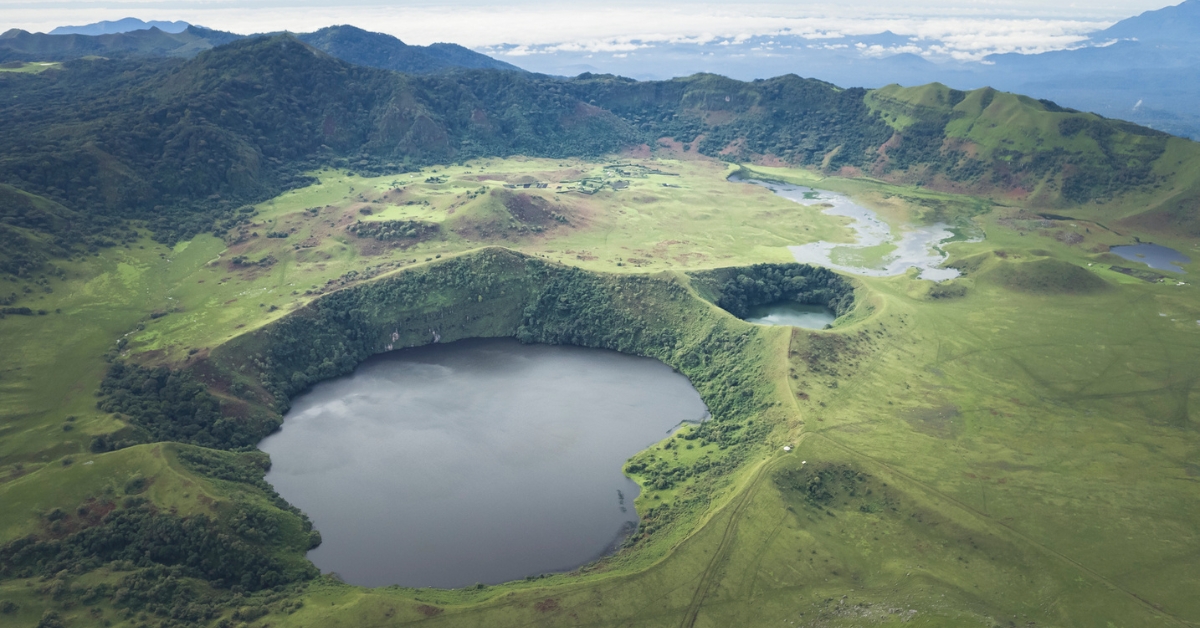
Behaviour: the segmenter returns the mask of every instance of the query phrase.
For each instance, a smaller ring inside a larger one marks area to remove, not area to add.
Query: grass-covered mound
[[[1106,281],[1087,269],[1066,261],[1050,258],[1042,258],[1029,261],[1017,261],[997,260],[986,270],[980,274],[985,281],[989,281],[1011,290],[1032,294],[1051,295],[1061,294],[1070,295],[1092,294],[1106,290],[1110,287]]]

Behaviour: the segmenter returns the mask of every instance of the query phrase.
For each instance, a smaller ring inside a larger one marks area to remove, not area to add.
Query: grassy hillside
[[[890,86],[871,92],[866,103],[896,130],[896,135],[880,149],[880,159],[873,166],[872,173],[883,178],[949,190],[982,193],[1045,208],[1074,209],[1079,216],[1100,216],[1109,220],[1124,220],[1131,226],[1148,230],[1182,229],[1192,235],[1200,233],[1200,218],[1194,165],[1200,157],[1199,144],[1135,125],[1062,108],[1052,103],[985,88],[965,93],[936,84],[913,88]]]

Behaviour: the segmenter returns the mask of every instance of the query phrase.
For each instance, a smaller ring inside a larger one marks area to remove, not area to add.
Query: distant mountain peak
[[[296,35],[301,41],[336,57],[358,65],[411,73],[433,73],[460,68],[467,69],[495,69],[515,71],[524,71],[516,66],[503,62],[456,44],[436,43],[429,46],[418,46],[410,45],[391,35],[369,31],[350,25],[335,25],[311,33]]]
[[[132,17],[114,22],[104,22],[81,27],[61,27],[52,34],[34,33],[13,29],[0,35],[0,62],[19,60],[61,61],[89,55],[139,57],[193,57],[202,51],[242,39],[242,35],[213,30],[181,22],[144,22]],[[463,69],[486,69],[525,72],[520,68],[453,43],[436,43],[429,46],[412,46],[389,34],[371,32],[351,25],[338,25],[324,28],[312,33],[286,35],[316,50],[353,64],[414,74],[431,74]]]
[[[90,35],[116,34],[155,28],[167,33],[177,34],[184,31],[191,25],[183,21],[144,21],[138,18],[129,17],[118,20],[112,21],[103,21],[85,25],[75,26],[61,26],[50,31],[50,35],[65,35],[69,34]]]
[[[1186,0],[1179,4],[1145,12],[1141,14],[1118,22],[1112,26],[1092,35],[1091,40],[1098,42],[1115,39],[1133,39],[1144,42],[1167,41],[1181,41],[1194,42],[1200,30],[1200,0]]]

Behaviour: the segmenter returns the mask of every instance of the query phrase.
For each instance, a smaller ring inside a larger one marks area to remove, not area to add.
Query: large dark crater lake
[[[323,543],[308,556],[323,572],[336,572],[348,583],[366,586],[455,587],[496,583],[579,567],[613,550],[637,524],[633,501],[639,488],[621,472],[626,459],[667,436],[681,422],[704,420],[709,413],[688,379],[659,361],[601,350],[562,346],[524,345],[509,339],[478,339],[391,352],[366,360],[352,375],[324,382],[295,399],[280,431],[259,443],[274,463],[266,478],[283,497],[307,513],[323,536]]]

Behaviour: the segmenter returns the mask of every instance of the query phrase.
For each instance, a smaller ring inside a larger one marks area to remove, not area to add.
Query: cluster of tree
[[[117,413],[126,421],[144,430],[153,441],[172,441],[222,449],[252,448],[265,436],[275,430],[281,422],[278,417],[265,412],[253,412],[247,417],[226,416],[221,410],[221,405],[205,386],[185,371],[173,371],[164,367],[150,368],[117,362],[111,365],[101,385],[102,398],[96,406],[103,411]],[[99,445],[101,450],[110,444],[106,442]]]
[[[720,288],[719,306],[740,318],[746,317],[752,307],[765,304],[788,301],[806,304],[826,305],[839,316],[846,314],[852,309],[854,301],[854,290],[852,285],[839,275],[823,267],[799,264],[759,264],[743,269],[738,269]]]
[[[725,456],[715,459],[705,455],[689,465],[680,465],[666,459],[659,458],[652,454],[644,455],[626,464],[625,473],[638,475],[646,478],[646,485],[659,490],[668,490],[691,478],[707,474],[719,475],[733,470],[741,460],[739,456]],[[705,438],[692,431],[668,442],[664,449],[670,450],[679,446],[678,441],[687,443],[694,440],[699,440],[702,446],[709,444]],[[736,431],[744,427],[739,424],[729,424],[721,427],[726,431]]]
[[[60,258],[97,251],[101,248],[134,241],[140,236],[124,222],[107,216],[83,216],[61,205],[18,190],[8,185],[0,184],[0,273],[19,278],[29,278],[41,274],[61,274],[61,270],[48,263],[51,258]]]
[[[347,231],[361,238],[372,238],[382,241],[388,241],[406,239],[422,239],[436,234],[439,230],[439,224],[412,220],[389,220],[385,221],[371,221],[365,222],[359,221],[347,227]]]
[[[524,311],[522,324],[517,331],[517,339],[526,343],[561,344],[610,349],[626,353],[659,356],[668,347],[674,347],[680,332],[669,325],[655,325],[631,308],[621,307],[623,286],[615,285],[610,279],[576,268],[537,263],[532,266],[535,284],[542,287]],[[657,287],[667,294],[679,292],[678,284],[663,282]],[[630,283],[642,281],[640,277],[631,279]]]
[[[72,512],[55,509],[43,515],[43,532],[0,545],[0,579],[42,577],[39,592],[65,607],[78,603],[89,605],[107,599],[127,621],[135,613],[150,613],[162,619],[161,626],[186,626],[206,623],[235,606],[234,620],[250,621],[268,612],[266,604],[285,611],[294,606],[279,593],[286,584],[310,580],[318,571],[295,555],[319,544],[320,537],[304,514],[281,498],[263,478],[270,465],[269,457],[259,451],[236,453],[178,444],[172,451],[189,471],[222,483],[235,483],[215,517],[203,514],[184,517],[161,512],[139,495],[147,489],[151,481],[138,475],[126,480],[122,505],[107,499],[89,499]],[[116,572],[130,572],[115,584],[76,585],[77,578],[101,566]],[[276,508],[263,504],[257,496],[266,496]],[[277,591],[246,596],[269,589]]]
[[[775,479],[777,484],[784,488],[800,492],[810,502],[819,505],[826,505],[836,497],[844,493],[850,496],[855,496],[860,486],[866,482],[866,476],[849,466],[833,464],[814,465],[812,469],[790,469],[778,474]]]
[[[53,575],[64,570],[79,573],[117,562],[143,568],[155,566],[180,567],[186,575],[206,580],[215,587],[255,591],[314,577],[317,570],[310,565],[285,563],[273,555],[264,540],[276,540],[278,528],[259,529],[268,518],[247,512],[245,505],[234,503],[221,522],[202,514],[185,517],[162,513],[135,499],[131,507],[118,509],[107,514],[99,525],[84,528],[59,539],[28,536],[0,546],[0,578],[22,578]]]
[[[0,307],[0,317],[11,315],[29,316],[38,315],[43,315],[47,314],[47,310],[36,310],[26,307]]]
[[[319,532],[314,530],[310,519],[300,510],[283,499],[265,479],[265,474],[270,468],[270,457],[258,450],[237,453],[218,451],[199,447],[181,446],[178,451],[179,460],[189,469],[203,476],[218,480],[246,485],[268,498],[276,508],[293,514],[300,520],[302,531],[308,535],[308,550],[320,546],[321,540]],[[244,508],[244,514],[235,517],[240,531],[250,519],[270,518],[270,514],[255,509],[253,518],[248,514],[250,510]],[[260,530],[266,527],[277,528],[278,524],[273,522],[266,525],[252,525],[253,529]],[[274,534],[267,534],[268,539]]]
[[[269,254],[258,260],[253,260],[243,255],[239,255],[235,256],[230,259],[230,264],[234,266],[243,267],[268,267],[279,261],[273,256]]]
[[[898,511],[900,503],[896,496],[887,488],[887,484],[846,464],[828,462],[815,464],[800,468],[790,468],[779,471],[774,476],[775,485],[785,494],[791,493],[799,497],[810,506],[829,512],[830,508],[855,509],[862,512]]]

